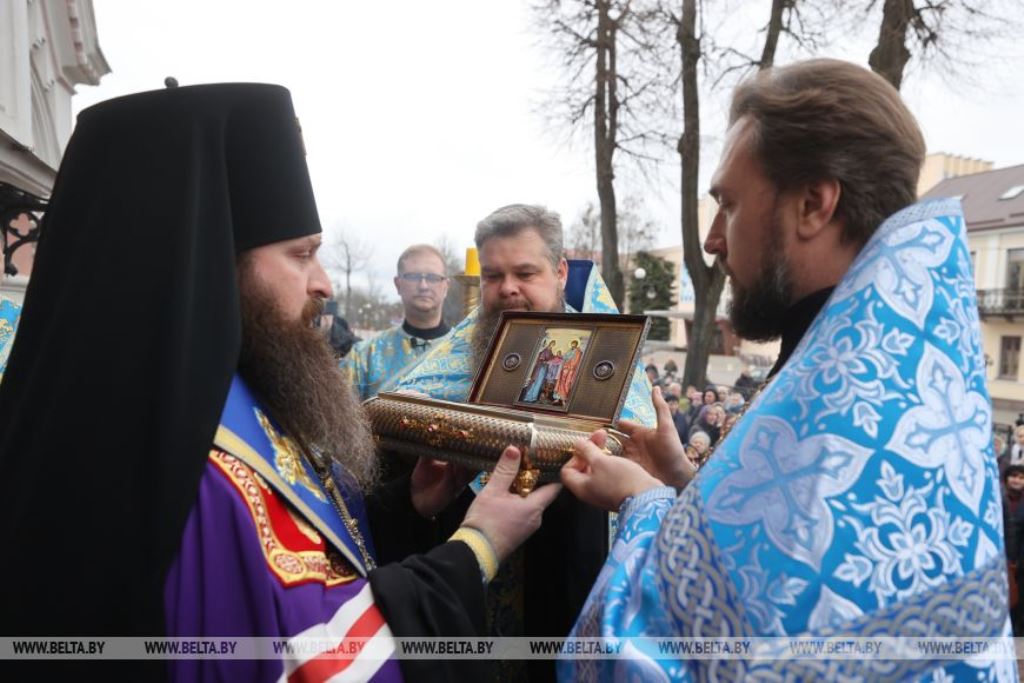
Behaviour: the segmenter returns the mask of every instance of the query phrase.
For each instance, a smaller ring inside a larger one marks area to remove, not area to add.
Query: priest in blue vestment
[[[983,654],[957,659],[689,658],[660,655],[643,637],[883,636],[984,638],[1010,636],[1000,494],[973,276],[964,220],[957,198],[914,204],[925,147],[919,128],[897,93],[884,79],[858,66],[833,60],[813,60],[761,72],[739,86],[733,97],[726,144],[710,190],[720,206],[704,245],[726,269],[732,284],[731,321],[739,335],[752,339],[782,338],[782,352],[767,384],[696,476],[688,467],[659,400],[659,430],[635,430],[631,461],[602,454],[594,443],[583,441],[562,475],[568,488],[585,500],[619,512],[620,526],[612,551],[572,631],[572,636],[626,641],[623,657],[562,660],[561,680],[879,680],[964,681],[1017,680],[1015,661]]]
[[[403,307],[404,319],[401,323],[355,345],[339,365],[363,401],[376,395],[380,392],[392,390],[399,377],[416,363],[448,333],[450,328],[443,320],[443,307],[448,288],[448,277],[443,256],[436,248],[425,244],[416,244],[405,249],[399,258],[394,283]]]
[[[479,306],[397,383],[397,389],[414,391],[440,399],[464,402],[468,397],[473,380],[503,310],[528,310],[550,312],[618,313],[615,304],[595,267],[589,262],[568,262],[563,255],[563,234],[559,215],[540,206],[517,204],[498,209],[478,223],[475,239],[480,259],[481,302]],[[563,493],[546,513],[541,529],[503,569],[488,594],[491,634],[518,636],[533,635],[560,636],[567,634],[606,556],[609,540],[607,514],[582,504]],[[650,385],[641,363],[637,362],[620,417],[641,424],[655,424]],[[530,661],[528,668],[505,664],[501,675],[507,680],[529,675],[531,680],[541,681],[555,678],[551,661]],[[479,485],[478,482],[438,519],[438,535],[442,539],[456,527]],[[538,363],[538,389],[548,383],[548,363]]]

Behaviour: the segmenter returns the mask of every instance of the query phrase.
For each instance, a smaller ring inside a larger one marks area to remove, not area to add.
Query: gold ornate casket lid
[[[603,426],[614,428],[628,393],[650,322],[646,316],[602,314],[551,313],[509,311],[503,313],[471,388],[469,403],[513,411],[524,411],[563,424],[577,422],[583,427]]]

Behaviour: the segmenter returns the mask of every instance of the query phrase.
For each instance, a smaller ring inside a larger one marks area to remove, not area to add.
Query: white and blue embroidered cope
[[[614,548],[573,631],[573,636],[613,639],[631,636],[670,637],[824,636],[991,637],[1009,635],[1001,504],[973,276],[959,201],[941,200],[908,207],[886,221],[863,249],[786,364],[679,498],[659,489],[624,504]],[[808,680],[1016,680],[1015,661],[971,660],[668,659],[627,643],[628,658],[559,661],[561,680],[736,680],[740,678]]]

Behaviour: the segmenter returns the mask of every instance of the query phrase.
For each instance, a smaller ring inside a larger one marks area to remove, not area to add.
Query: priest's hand
[[[500,563],[540,527],[543,512],[563,488],[557,484],[542,485],[525,497],[509,491],[519,470],[521,455],[517,448],[509,446],[504,451],[488,480],[487,484],[479,493],[467,511],[463,525],[474,528],[483,533],[489,541]]]
[[[424,518],[431,518],[446,508],[475,476],[475,472],[456,464],[420,457],[411,475],[410,488],[411,501],[417,512]]]
[[[663,485],[662,481],[653,476],[636,462],[627,458],[609,454],[603,450],[607,437],[605,430],[598,430],[589,439],[579,439],[575,445],[575,455],[562,467],[561,474],[562,483],[581,501],[607,511],[618,511],[626,498]]]
[[[652,429],[630,421],[624,421],[619,424],[619,429],[631,438],[624,444],[624,456],[642,466],[648,473],[670,486],[680,489],[685,488],[696,474],[696,468],[686,455],[684,446],[680,440],[668,404],[664,399],[660,387],[654,387],[652,391],[652,400],[657,416],[657,427]]]

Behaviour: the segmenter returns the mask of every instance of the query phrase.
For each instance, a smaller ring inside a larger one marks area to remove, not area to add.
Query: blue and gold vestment
[[[542,527],[506,562],[488,588],[487,605],[490,634],[550,635],[567,633],[604,561],[614,528],[607,515],[576,500],[566,491],[546,511]],[[397,383],[397,390],[413,390],[438,399],[465,402],[469,395],[474,375],[471,356],[471,341],[478,313],[474,311]],[[615,304],[597,270],[591,262],[572,262],[565,294],[567,312],[600,313],[618,313]],[[653,426],[656,420],[651,398],[651,387],[642,363],[637,363],[620,417]],[[552,673],[551,662],[536,661],[528,664],[535,669],[523,670],[521,662],[503,662],[498,666],[501,680],[549,679]],[[449,534],[460,522],[473,496],[467,494],[460,497],[441,521]],[[479,492],[481,483],[479,477],[470,487]]]
[[[397,379],[412,366],[425,356],[428,351],[445,339],[424,340],[409,334],[401,324],[355,345],[349,354],[341,360],[340,367],[352,384],[357,390],[362,401],[368,399],[383,391],[392,390]]]

